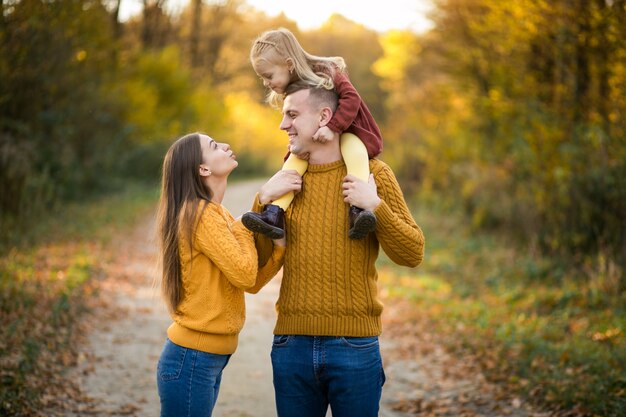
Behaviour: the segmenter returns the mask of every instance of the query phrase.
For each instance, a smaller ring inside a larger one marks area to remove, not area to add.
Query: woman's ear
[[[212,173],[210,169],[203,164],[202,163],[199,167],[199,175],[203,177],[207,177],[211,175]]]

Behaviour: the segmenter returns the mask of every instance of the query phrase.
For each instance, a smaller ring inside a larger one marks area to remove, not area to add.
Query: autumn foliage
[[[0,1],[0,291],[3,328],[0,337],[3,397],[22,402],[29,391],[12,390],[42,370],[38,357],[59,364],[58,353],[71,348],[72,318],[82,309],[76,295],[88,290],[90,277],[97,271],[89,255],[62,255],[65,265],[56,265],[47,243],[64,238],[66,231],[42,232],[40,225],[55,219],[69,204],[124,190],[129,183],[157,183],[164,151],[175,137],[198,130],[231,144],[240,162],[239,176],[265,175],[281,166],[287,138],[278,128],[280,114],[264,103],[265,90],[248,63],[249,44],[263,30],[283,26],[293,31],[307,50],[315,54],[344,56],[351,79],[381,126],[386,145],[381,157],[393,167],[417,212],[436,219],[425,235],[430,243],[423,269],[436,276],[420,276],[422,288],[411,288],[397,271],[386,276],[406,296],[422,291],[433,296],[423,307],[445,313],[449,323],[463,323],[462,347],[481,353],[493,341],[492,359],[484,365],[511,375],[513,387],[541,402],[599,415],[625,413],[624,347],[626,284],[626,6],[625,0],[435,0],[431,16],[434,26],[428,32],[394,31],[378,33],[335,14],[319,29],[303,31],[283,15],[272,18],[240,1],[191,1],[178,13],[169,12],[166,0],[144,1],[142,13],[123,23],[118,19],[120,0]],[[428,285],[450,289],[440,300]],[[459,228],[440,228],[448,219],[460,219]],[[546,378],[546,386],[534,387],[533,374]]]

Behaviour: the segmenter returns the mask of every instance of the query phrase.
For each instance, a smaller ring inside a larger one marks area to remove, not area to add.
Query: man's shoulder
[[[369,164],[370,168],[370,172],[371,172],[375,175],[380,172],[383,171],[390,171],[392,172],[391,168],[386,163],[381,160],[376,158],[371,158]]]
[[[370,161],[370,171],[373,175],[375,179],[376,183],[378,187],[386,188],[389,186],[393,187],[397,183],[397,179],[395,174],[392,169],[388,164],[381,160],[373,157]]]

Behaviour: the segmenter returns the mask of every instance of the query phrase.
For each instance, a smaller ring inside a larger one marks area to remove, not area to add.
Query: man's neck
[[[319,144],[314,148],[316,149],[311,150],[308,162],[312,165],[319,165],[332,163],[342,159],[342,156],[339,141],[339,135],[335,135],[333,139],[327,143]]]
[[[342,156],[340,152],[335,153],[323,152],[325,153],[319,152],[320,153],[311,154],[308,161],[310,165],[320,165],[332,163],[342,159]]]

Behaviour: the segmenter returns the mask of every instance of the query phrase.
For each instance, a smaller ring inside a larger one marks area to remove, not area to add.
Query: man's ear
[[[210,169],[206,166],[203,164],[202,163],[199,167],[199,175],[202,177],[207,177],[211,175],[212,173]]]
[[[327,125],[332,118],[333,114],[332,108],[328,107],[323,107],[320,112],[320,127],[325,126]]]

